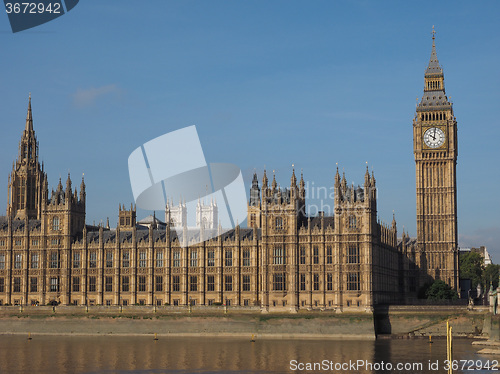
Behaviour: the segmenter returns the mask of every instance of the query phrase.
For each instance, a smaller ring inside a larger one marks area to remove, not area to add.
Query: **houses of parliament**
[[[39,161],[39,146],[35,134],[30,96],[25,126],[19,146],[19,153],[8,180],[8,203],[5,216],[0,217],[0,305],[43,305],[54,303],[66,305],[202,305],[253,306],[268,310],[296,310],[369,311],[379,304],[411,303],[423,285],[435,279],[442,279],[454,289],[458,289],[456,171],[457,149],[457,123],[445,92],[443,71],[438,61],[433,34],[431,55],[425,75],[425,89],[413,119],[413,139],[416,170],[417,238],[410,238],[404,231],[399,238],[395,218],[389,226],[381,224],[377,216],[376,178],[367,168],[360,186],[348,185],[344,174],[334,173],[334,215],[307,216],[305,178],[292,171],[289,188],[278,188],[274,174],[270,182],[265,170],[261,180],[254,174],[248,204],[247,228],[237,227],[214,238],[187,246],[180,245],[178,236],[168,219],[165,224],[154,217],[148,221],[137,221],[135,207],[119,206],[117,228],[86,225],[86,187],[83,178],[77,191],[70,176],[49,194],[47,175]]]

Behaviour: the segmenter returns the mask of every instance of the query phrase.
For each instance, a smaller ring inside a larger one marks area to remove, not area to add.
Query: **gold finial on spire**
[[[435,36],[436,32],[434,28],[434,24],[432,27],[432,39],[435,40]]]

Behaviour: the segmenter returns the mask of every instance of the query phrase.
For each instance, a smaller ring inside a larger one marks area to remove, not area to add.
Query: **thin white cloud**
[[[112,84],[99,87],[93,87],[86,89],[78,89],[73,95],[73,104],[79,107],[84,107],[93,105],[97,99],[103,96],[113,94],[118,94],[120,91],[116,84]]]

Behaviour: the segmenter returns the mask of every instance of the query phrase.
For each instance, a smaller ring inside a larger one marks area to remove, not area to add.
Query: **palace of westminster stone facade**
[[[274,177],[270,184],[265,171],[260,185],[256,174],[253,178],[248,205],[248,228],[237,227],[214,238],[186,246],[180,246],[178,232],[171,226],[182,224],[182,205],[165,207],[166,225],[157,219],[136,222],[136,208],[120,206],[117,227],[91,226],[85,224],[86,204],[85,184],[82,177],[79,191],[73,189],[69,174],[64,187],[61,181],[49,196],[47,176],[39,161],[39,151],[34,129],[30,98],[25,126],[19,147],[19,154],[8,181],[8,203],[6,216],[0,218],[0,304],[43,305],[56,302],[65,305],[200,305],[257,306],[265,310],[325,309],[339,311],[371,311],[376,304],[411,303],[421,286],[433,279],[442,279],[454,289],[458,289],[456,182],[457,126],[452,107],[445,94],[443,72],[438,61],[433,37],[431,57],[425,75],[424,93],[413,120],[414,148],[416,168],[417,218],[417,238],[410,238],[405,233],[398,239],[395,219],[391,225],[382,225],[377,218],[376,179],[366,170],[363,187],[347,186],[345,175],[336,172],[334,180],[334,211],[332,216],[309,217],[305,214],[306,194],[303,176],[298,180],[293,170],[289,188],[279,188]],[[204,229],[216,230],[217,206],[212,202],[201,207],[197,215],[202,234]]]

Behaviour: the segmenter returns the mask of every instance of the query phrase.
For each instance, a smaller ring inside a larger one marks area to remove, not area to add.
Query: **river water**
[[[83,336],[33,336],[31,340],[19,335],[2,335],[0,339],[0,373],[217,373],[363,373],[445,373],[444,364],[446,357],[446,340],[436,338],[431,345],[426,340],[330,341],[286,340],[260,340],[221,338],[169,338],[162,336],[155,342],[153,337]],[[455,339],[453,359],[458,360],[474,360],[474,366],[479,359],[482,365],[494,357],[480,356],[476,352],[479,348],[472,346],[470,340]],[[454,373],[485,373],[485,370],[459,370]],[[406,365],[406,369],[398,370],[398,364]]]

